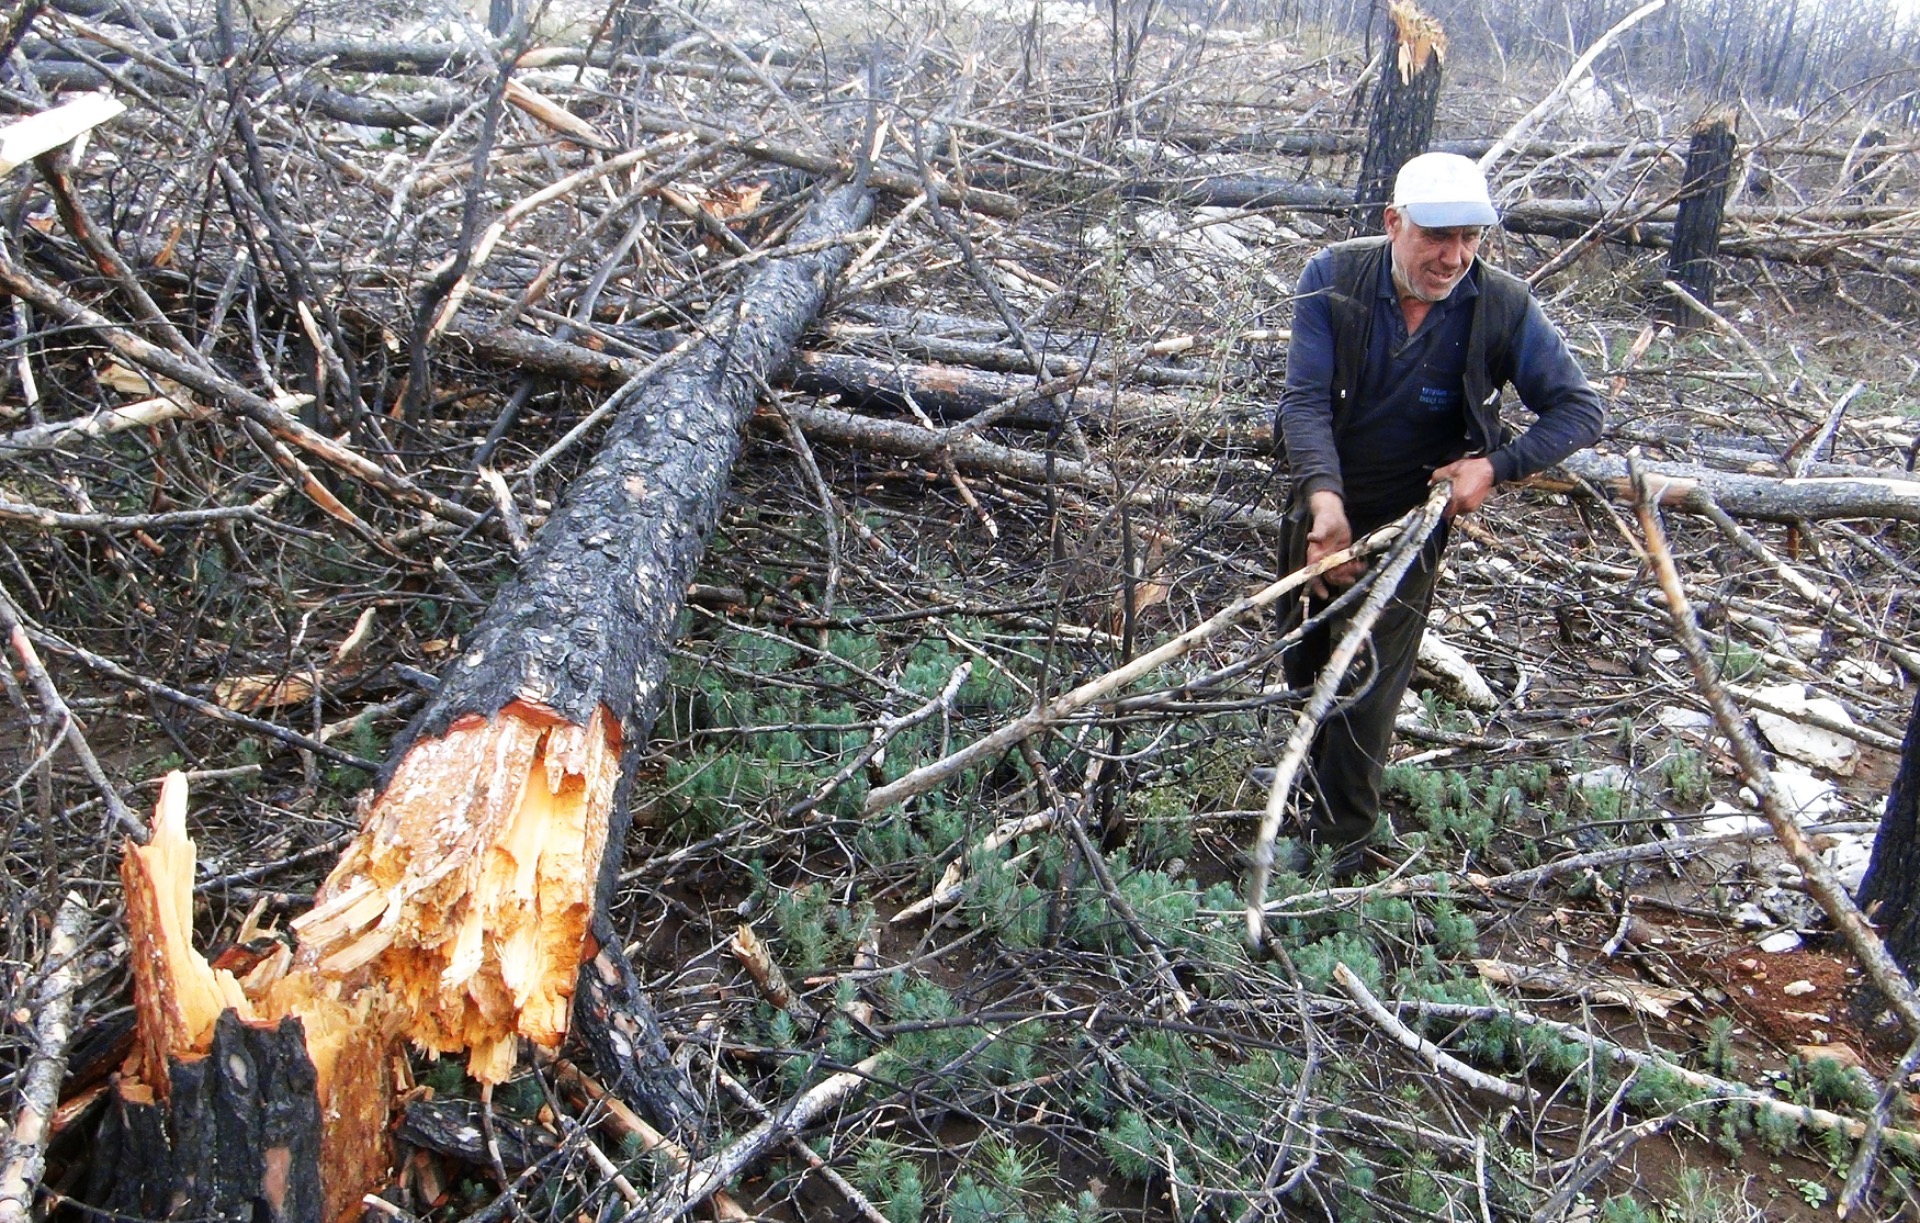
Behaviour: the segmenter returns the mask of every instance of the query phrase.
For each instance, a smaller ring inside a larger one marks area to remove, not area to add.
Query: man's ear
[[[1403,220],[1400,212],[1396,206],[1388,205],[1383,209],[1383,219],[1384,231],[1390,239],[1396,237]]]

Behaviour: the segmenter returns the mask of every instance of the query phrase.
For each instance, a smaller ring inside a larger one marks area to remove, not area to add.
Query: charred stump
[[[1669,276],[1709,309],[1713,306],[1721,226],[1730,183],[1735,149],[1735,114],[1728,109],[1707,114],[1693,129],[1685,166],[1683,186],[1668,259]],[[1668,305],[1670,322],[1688,323],[1690,308],[1680,301]]]
[[[323,1218],[319,1141],[322,1125],[313,1070],[300,1020],[289,1017],[272,1026],[245,1023],[230,1009],[218,1017],[207,1055],[168,1061],[165,1102],[136,1091],[122,1090],[113,1094],[101,1128],[85,1200],[120,1217],[154,1218],[187,1217],[245,1223],[290,1223]]]
[[[616,390],[607,437],[389,759],[353,840],[292,930],[297,939],[246,965],[210,965],[191,945],[194,847],[185,832],[185,780],[169,778],[150,845],[129,847],[123,865],[139,1020],[134,1052],[110,1104],[99,1202],[145,1217],[343,1219],[389,1176],[391,1115],[407,1073],[402,1041],[442,1055],[464,1055],[475,1080],[498,1084],[514,1070],[521,1039],[554,1050],[576,1025],[603,1079],[633,1093],[640,1112],[682,1140],[700,1138],[701,1104],[668,1052],[608,913],[630,816],[624,793],[663,698],[669,646],[741,448],[740,430],[823,304],[851,249],[830,240],[863,224],[872,204],[863,184],[824,195],[788,239],[807,253],[768,260],[734,299],[715,304],[707,335],[669,369]]]
[[[1384,207],[1389,201],[1394,177],[1406,161],[1424,151],[1431,135],[1440,88],[1446,40],[1440,24],[1417,9],[1410,1],[1395,0],[1388,8],[1395,36],[1384,50],[1355,198],[1355,221],[1361,233],[1382,233]]]

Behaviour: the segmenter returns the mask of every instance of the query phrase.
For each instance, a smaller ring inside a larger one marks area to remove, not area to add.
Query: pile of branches
[[[741,324],[763,271],[820,256],[834,265],[832,307],[768,366],[712,550],[686,592],[657,727],[645,713],[621,801],[640,829],[612,846],[605,915],[637,966],[701,1116],[634,1118],[611,1067],[537,1058],[502,1092],[429,1071],[409,1101],[390,1209],[673,1217],[743,1170],[773,1168],[740,1196],[881,1218],[1162,1209],[1248,1218],[1296,1201],[1348,1212],[1560,1212],[1652,1134],[1709,1116],[1774,1117],[1857,1137],[1885,1116],[1806,1113],[1741,1081],[1519,1005],[1444,967],[1532,919],[1537,888],[1626,869],[1608,924],[1626,925],[1634,869],[1675,851],[1665,811],[1634,813],[1606,850],[1548,814],[1560,773],[1648,706],[1687,698],[1680,670],[1644,647],[1667,633],[1667,607],[1639,579],[1641,537],[1607,500],[1625,464],[1597,455],[1561,478],[1570,504],[1533,494],[1492,511],[1456,552],[1462,617],[1448,630],[1505,697],[1480,719],[1409,722],[1423,749],[1505,770],[1469,783],[1504,827],[1471,856],[1441,827],[1394,879],[1354,890],[1283,878],[1267,906],[1266,963],[1243,945],[1238,877],[1264,797],[1244,777],[1285,739],[1296,706],[1249,590],[1269,590],[1285,482],[1270,457],[1270,412],[1291,276],[1320,240],[1344,234],[1346,150],[1284,143],[1355,101],[1350,73],[1246,39],[1169,39],[1018,28],[902,29],[857,57],[829,29],[811,54],[782,54],[677,13],[678,43],[621,14],[585,22],[558,51],[520,36],[431,47],[301,39],[300,31],[72,3],[15,14],[10,101],[39,111],[60,88],[108,85],[131,109],[22,172],[0,270],[13,304],[0,443],[0,604],[15,664],[4,817],[8,1081],[21,1100],[0,1206],[25,1206],[49,1151],[48,1193],[117,1201],[89,1146],[108,1078],[125,1059],[130,980],[111,881],[168,768],[194,785],[202,944],[241,944],[305,908],[360,822],[353,803],[477,642],[604,441]],[[1859,737],[1884,749],[1901,727],[1891,667],[1912,668],[1911,530],[1815,519],[1920,518],[1893,365],[1872,418],[1837,357],[1777,370],[1736,315],[1699,341],[1656,336],[1633,294],[1662,275],[1619,237],[1651,235],[1680,175],[1673,143],[1581,147],[1517,140],[1501,180],[1515,198],[1504,261],[1537,269],[1618,408],[1613,447],[1669,445],[1668,501],[1726,519],[1674,544],[1721,649],[1815,682],[1845,659]],[[1753,300],[1877,319],[1912,294],[1911,172],[1822,137],[1780,143],[1821,170],[1781,176],[1809,205],[1749,212]],[[1258,113],[1261,144],[1204,147]],[[1760,540],[1718,510],[1793,523]],[[807,219],[855,192],[837,228]],[[1528,199],[1577,181],[1585,199]]]

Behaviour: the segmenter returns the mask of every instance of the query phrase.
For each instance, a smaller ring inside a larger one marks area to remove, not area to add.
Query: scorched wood
[[[191,1129],[200,1101],[227,1093],[239,1062],[209,1060],[218,1028],[257,1042],[303,1031],[309,1088],[296,1072],[243,1076],[260,1093],[260,1125],[309,1107],[327,1218],[341,1219],[386,1177],[387,1135],[402,1039],[435,1055],[464,1056],[475,1079],[497,1084],[513,1071],[521,1039],[552,1049],[566,1037],[577,987],[591,1016],[581,1023],[604,1080],[629,1090],[664,1131],[697,1138],[701,1105],[672,1063],[606,913],[630,816],[621,791],[662,703],[669,645],[740,450],[740,431],[851,254],[845,245],[766,262],[741,293],[709,314],[709,334],[659,376],[622,385],[606,439],[400,742],[366,808],[362,828],[316,895],[315,908],[292,923],[297,941],[239,976],[209,964],[190,947],[192,848],[184,833],[185,784],[170,785],[153,845],[130,848],[125,871],[141,1034],[115,1104],[125,1155],[153,1166],[152,1183],[172,1185],[171,1214],[213,1217],[241,1209],[197,1188],[200,1163],[252,1138]],[[820,199],[789,240],[809,245],[857,229],[872,207],[865,186],[842,188]],[[320,1219],[320,1210],[269,1205],[254,1218]],[[171,1107],[164,1132],[141,1106]],[[281,1158],[265,1147],[268,1184]],[[255,1185],[253,1165],[243,1166],[238,1183]]]

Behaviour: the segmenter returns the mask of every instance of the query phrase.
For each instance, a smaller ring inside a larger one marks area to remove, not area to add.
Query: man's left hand
[[[1450,501],[1446,516],[1450,519],[1458,515],[1475,512],[1487,499],[1494,488],[1494,472],[1492,462],[1484,457],[1473,457],[1459,460],[1436,469],[1430,477],[1430,484],[1445,480],[1452,480]]]

